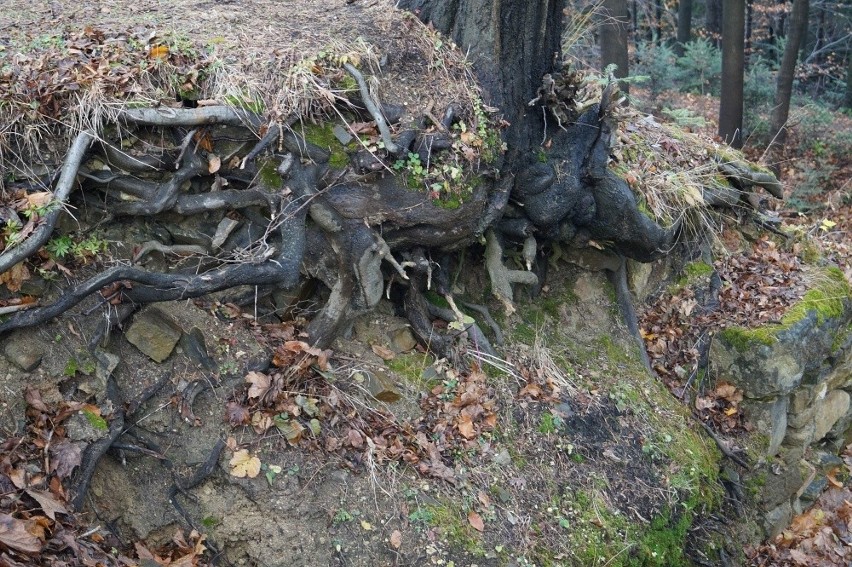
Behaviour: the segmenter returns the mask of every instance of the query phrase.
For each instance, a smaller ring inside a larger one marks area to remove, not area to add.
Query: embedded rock
[[[172,321],[166,314],[156,307],[150,307],[137,314],[125,335],[128,341],[157,363],[164,361],[172,352],[180,339],[182,332],[179,326]]]

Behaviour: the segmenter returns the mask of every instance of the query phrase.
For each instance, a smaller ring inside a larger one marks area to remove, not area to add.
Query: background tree
[[[615,77],[624,78],[628,76],[629,69],[628,48],[628,27],[630,23],[627,2],[626,0],[604,0],[602,7],[599,31],[602,69],[612,64],[616,64]],[[619,88],[627,94],[629,87],[627,81],[619,81]]]
[[[675,50],[679,57],[683,55],[683,45],[687,43],[691,40],[692,8],[693,0],[680,0],[678,5],[677,20],[677,32]]]
[[[705,28],[712,41],[718,46],[722,35],[723,0],[706,0],[705,7]]]
[[[847,53],[846,78],[846,86],[845,91],[844,106],[848,109],[852,109],[852,52]]]
[[[789,22],[789,32],[777,78],[775,101],[770,124],[770,151],[774,158],[783,148],[787,134],[786,123],[788,118],[794,77],[801,40],[807,28],[809,5],[809,0],[794,0],[792,12]],[[776,175],[780,174],[780,165],[777,159],[773,159],[773,165]]]
[[[745,0],[725,0],[723,4],[722,59],[722,82],[719,113],[719,134],[727,143],[736,148],[742,148],[743,99]]]

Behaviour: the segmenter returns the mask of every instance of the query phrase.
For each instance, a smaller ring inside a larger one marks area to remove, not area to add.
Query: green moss
[[[385,363],[388,368],[401,377],[405,379],[410,383],[423,388],[430,386],[429,380],[424,377],[424,370],[432,364],[433,360],[431,356],[415,353],[399,354],[392,359],[386,361]]]
[[[698,262],[693,262],[686,265],[683,270],[685,276],[691,280],[704,276],[708,276],[712,274],[714,270],[714,267],[704,262],[696,261]]]
[[[86,409],[83,409],[82,412],[84,416],[91,425],[95,428],[101,431],[107,431],[109,428],[107,421],[104,418],[90,410]]]
[[[421,514],[425,522],[435,528],[452,544],[460,547],[469,553],[476,556],[485,556],[485,550],[481,535],[470,524],[467,520],[467,514],[460,506],[456,506],[452,503],[441,503],[432,505],[421,506],[414,514]]]
[[[432,199],[432,203],[436,206],[443,209],[452,210],[458,209],[462,204],[461,199],[455,195],[451,195],[445,198]]]
[[[678,567],[692,564],[684,554],[684,542],[693,521],[693,514],[694,502],[688,502],[676,518],[670,509],[653,519],[648,530],[642,537],[627,564],[633,566]]]
[[[841,270],[835,267],[829,267],[822,272],[822,277],[813,288],[806,292],[802,299],[793,305],[785,314],[779,324],[760,327],[752,329],[740,327],[730,327],[723,330],[721,336],[732,346],[740,351],[744,351],[756,344],[771,346],[777,341],[778,334],[789,329],[794,325],[815,312],[818,324],[822,324],[828,319],[842,316],[844,309],[844,300],[852,299],[852,291]]]
[[[349,157],[341,143],[334,134],[334,124],[330,122],[326,122],[321,124],[307,124],[304,129],[303,134],[305,140],[313,144],[330,152],[328,165],[335,168],[341,168],[346,167],[349,163]]]
[[[832,344],[831,349],[832,354],[843,347],[847,342],[852,331],[852,322],[845,327],[838,330],[835,334]]]
[[[263,185],[269,189],[280,190],[283,186],[283,181],[280,175],[278,174],[276,165],[272,159],[267,159],[260,162],[261,166],[259,170],[260,179]]]

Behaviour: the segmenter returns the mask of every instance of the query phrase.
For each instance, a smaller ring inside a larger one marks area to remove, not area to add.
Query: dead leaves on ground
[[[452,454],[477,449],[480,435],[493,429],[497,422],[497,410],[493,392],[481,371],[458,373],[451,369],[441,369],[442,380],[421,398],[420,404],[423,414],[414,420],[400,421],[383,408],[366,408],[355,399],[361,394],[355,381],[344,380],[336,382],[329,361],[330,352],[313,348],[299,340],[296,329],[285,324],[264,327],[265,341],[274,350],[273,369],[267,372],[249,372],[245,377],[245,389],[225,405],[225,420],[233,426],[251,426],[258,435],[277,430],[290,445],[319,449],[340,455],[349,467],[358,470],[366,466],[396,461],[407,462],[422,474],[453,483],[457,481]]]
[[[686,386],[695,387],[699,385],[699,364],[719,330],[730,326],[757,327],[779,322],[789,307],[801,298],[807,290],[806,276],[796,253],[781,251],[773,240],[765,237],[756,242],[749,253],[734,255],[716,262],[713,267],[722,284],[716,299],[710,292],[710,278],[705,276],[660,296],[655,303],[645,309],[640,322],[640,333],[644,340],[652,365],[674,394],[681,399],[687,398]],[[736,407],[736,401],[724,391],[701,392],[695,400],[695,408],[706,421],[716,423],[724,433],[731,432],[746,424]]]
[[[804,567],[845,566],[852,564],[852,491],[847,488],[833,487],[823,493],[812,508],[794,518],[790,526],[786,529],[770,544],[763,545],[758,550],[748,550],[754,566],[800,566]]]
[[[97,406],[80,402],[46,402],[38,390],[29,387],[25,393],[27,426],[20,437],[11,437],[0,441],[0,564],[13,566],[38,564],[63,565],[136,565],[138,560],[114,551],[120,542],[105,539],[97,530],[81,537],[84,527],[78,527],[69,502],[70,497],[63,482],[71,477],[81,464],[85,443],[68,439],[66,421],[73,416],[82,415],[86,419],[103,421],[107,418]],[[136,556],[140,559],[150,559],[163,566],[190,567],[202,565],[203,536],[191,533],[188,544],[182,533],[178,531],[172,541],[152,551],[139,542],[136,546]]]

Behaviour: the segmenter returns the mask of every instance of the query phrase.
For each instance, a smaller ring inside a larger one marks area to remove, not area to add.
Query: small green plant
[[[434,512],[428,508],[422,507],[418,507],[417,509],[409,514],[409,521],[416,526],[425,527],[431,525],[434,520]]]
[[[666,44],[658,45],[654,42],[640,42],[637,46],[637,55],[638,63],[636,71],[648,77],[648,84],[652,99],[656,99],[663,92],[674,88],[675,83],[672,71],[677,61],[677,57],[672,48]]]
[[[212,516],[205,516],[201,521],[202,525],[207,529],[211,529],[220,523],[218,519]]]
[[[675,73],[676,82],[682,91],[691,92],[697,92],[703,94],[710,93],[717,94],[721,76],[721,51],[707,39],[702,38],[691,41],[684,45],[684,55],[678,58]]]
[[[332,519],[334,524],[341,524],[353,520],[353,515],[345,509],[341,508],[336,511]]]
[[[55,259],[61,259],[70,253],[74,245],[74,243],[70,236],[64,235],[52,239],[47,243],[45,247],[48,253]]]
[[[540,417],[539,425],[538,429],[541,434],[548,435],[556,432],[557,430],[563,423],[562,419],[549,412],[543,412]]]

